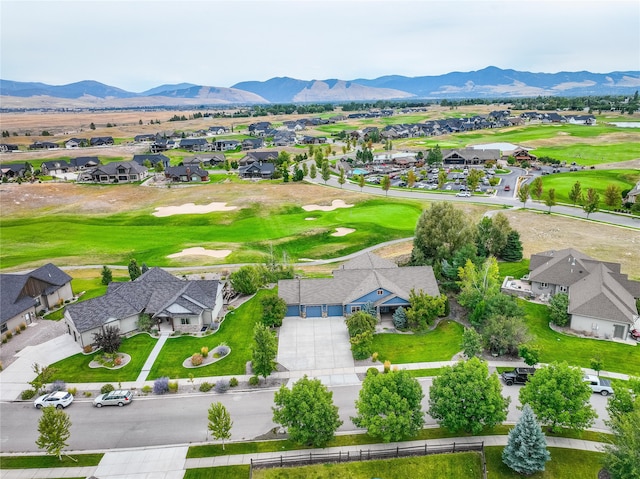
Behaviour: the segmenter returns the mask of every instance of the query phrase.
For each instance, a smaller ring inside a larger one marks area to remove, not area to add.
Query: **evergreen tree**
[[[526,403],[522,410],[522,415],[513,429],[509,432],[507,444],[502,453],[502,460],[509,467],[520,474],[528,475],[545,470],[545,463],[550,460],[550,454],[547,449],[546,439],[540,427],[530,406]]]
[[[395,328],[401,330],[407,328],[407,319],[406,310],[401,306],[396,309],[396,310],[393,314],[393,323]]]
[[[129,261],[128,270],[131,281],[133,281],[137,278],[142,274],[141,270],[137,263],[137,261],[133,258]]]
[[[317,176],[317,168],[315,164],[313,163],[312,162],[310,169],[309,175],[311,179],[315,179]]]
[[[111,269],[104,265],[101,274],[101,284],[104,285],[108,285],[111,281],[112,283],[112,273]]]
[[[506,245],[500,254],[500,257],[504,260],[510,262],[517,262],[522,260],[523,256],[522,245],[518,231],[512,230],[507,236],[507,241]]]

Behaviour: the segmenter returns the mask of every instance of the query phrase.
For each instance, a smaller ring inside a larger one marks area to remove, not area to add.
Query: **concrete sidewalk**
[[[17,469],[0,471],[0,479],[35,479],[85,477],[93,475],[102,479],[183,479],[186,469],[206,468],[235,465],[249,465],[252,459],[277,458],[291,456],[298,456],[305,453],[325,454],[342,452],[357,453],[361,451],[372,451],[402,447],[449,445],[453,443],[462,444],[483,442],[485,446],[504,446],[507,442],[507,436],[474,436],[476,437],[446,438],[423,441],[409,441],[405,442],[336,447],[250,454],[228,455],[202,458],[186,459],[188,446],[165,447],[110,451],[106,451],[98,466],[90,467],[43,469]],[[575,439],[546,437],[548,447],[566,448],[600,453],[605,444]]]

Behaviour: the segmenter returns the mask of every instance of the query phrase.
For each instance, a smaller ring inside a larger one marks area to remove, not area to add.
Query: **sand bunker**
[[[336,228],[336,232],[332,233],[331,236],[338,237],[346,236],[347,235],[355,231],[355,229],[338,227],[340,228]]]
[[[223,258],[229,255],[233,251],[229,250],[209,250],[202,247],[193,247],[185,249],[180,252],[172,254],[167,256],[169,258],[175,258],[187,256],[205,256],[217,258]]]
[[[226,206],[228,203],[218,202],[213,202],[206,205],[196,205],[193,203],[189,203],[178,206],[157,207],[153,215],[157,217],[164,217],[181,214],[204,214],[212,212],[229,211],[236,209],[236,206]]]
[[[305,211],[332,211],[338,208],[349,208],[355,206],[352,204],[347,204],[342,200],[333,200],[331,206],[310,205],[306,205],[302,207]]]

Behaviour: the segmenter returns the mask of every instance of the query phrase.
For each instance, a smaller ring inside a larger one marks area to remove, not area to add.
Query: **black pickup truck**
[[[507,371],[503,372],[501,376],[506,385],[510,386],[514,384],[524,384],[528,381],[529,377],[535,373],[535,368],[518,367],[511,371]]]

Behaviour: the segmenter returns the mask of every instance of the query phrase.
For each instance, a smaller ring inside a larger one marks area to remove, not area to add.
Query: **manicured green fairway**
[[[171,378],[188,378],[190,373],[196,377],[224,376],[236,374],[241,375],[245,374],[245,365],[251,358],[251,352],[253,328],[255,324],[262,317],[262,307],[259,299],[268,294],[277,294],[277,290],[260,290],[251,301],[246,302],[233,312],[229,314],[216,333],[203,337],[184,336],[175,338],[169,338],[163,347],[149,374],[149,380],[165,376]],[[223,342],[231,348],[231,353],[226,357],[213,364],[197,368],[185,368],[181,365],[185,359],[200,351],[203,346],[208,346],[210,351]]]
[[[76,383],[99,382],[113,383],[136,380],[157,340],[144,333],[123,340],[119,351],[131,355],[131,362],[121,368],[112,370],[104,368],[90,368],[89,364],[98,352],[88,355],[80,353],[52,364],[57,372],[52,380],[61,380],[67,383]]]
[[[416,334],[375,334],[373,341],[373,350],[378,352],[380,361],[389,360],[393,364],[440,361],[450,361],[455,354],[460,351],[462,339],[463,326],[453,321],[446,320],[441,322],[435,330],[426,333]]]
[[[362,202],[353,207],[326,212],[306,212],[300,206],[288,205],[277,208],[265,208],[257,203],[249,207],[230,212],[217,212],[204,215],[182,215],[160,218],[151,215],[151,210],[105,216],[70,215],[55,215],[25,218],[0,218],[0,227],[3,231],[2,266],[9,267],[55,257],[57,264],[127,264],[131,257],[154,266],[193,264],[195,260],[171,260],[166,256],[190,247],[199,246],[211,249],[231,249],[233,253],[218,262],[231,263],[260,262],[272,245],[276,254],[286,251],[290,259],[307,258],[327,258],[352,253],[366,247],[394,239],[412,236],[423,206],[420,202],[375,199]],[[338,227],[353,228],[354,232],[345,236],[331,236]]]
[[[626,170],[582,170],[575,172],[561,173],[543,176],[543,198],[545,194],[544,191],[554,188],[556,192],[556,198],[559,203],[572,203],[568,196],[569,192],[576,181],[580,182],[583,194],[586,194],[587,189],[594,188],[600,195],[600,208],[604,209],[608,208],[604,203],[604,192],[608,184],[613,184],[619,187],[621,191],[632,189],[636,183],[640,178],[640,170],[624,169]]]
[[[637,159],[640,155],[640,143],[616,143],[599,145],[589,144],[578,144],[574,145],[537,148],[531,152],[539,157],[547,156],[553,158],[569,163],[575,162],[579,165],[588,166],[606,163],[611,163]]]
[[[570,365],[588,368],[591,360],[596,354],[604,359],[603,370],[633,375],[637,375],[640,370],[640,347],[608,341],[582,338],[560,334],[549,328],[549,315],[547,306],[519,300],[519,304],[523,307],[526,313],[525,321],[531,334],[535,336],[534,343],[541,347],[541,353],[540,362],[546,363],[566,361]]]

